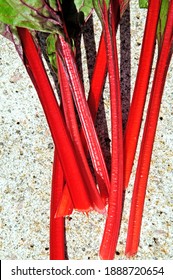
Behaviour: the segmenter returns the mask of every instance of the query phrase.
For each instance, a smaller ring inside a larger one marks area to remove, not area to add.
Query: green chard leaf
[[[93,7],[93,5],[92,0],[74,0],[74,2],[79,13],[83,13],[84,22],[85,21],[86,21],[90,15],[92,11]]]
[[[50,63],[52,67],[55,72],[56,73],[57,73],[57,69],[56,56],[56,42],[57,38],[55,34],[49,34],[49,35],[46,40],[46,44],[47,54],[49,58]]]
[[[51,6],[40,0],[0,0],[0,21],[6,24],[17,27],[24,27],[26,28],[44,32],[53,33],[61,33],[62,28],[60,19],[53,8],[56,8],[55,4],[56,1],[51,0],[50,2]]]
[[[159,49],[160,49],[162,42],[163,37],[166,24],[168,11],[169,7],[169,0],[162,0],[161,3],[161,5],[159,17],[157,29],[157,38]],[[148,8],[148,0],[139,0],[139,7],[142,8]]]
[[[71,29],[73,33],[79,30],[81,25],[87,20],[91,13],[93,8],[92,0],[75,0],[71,1],[67,0],[49,0],[45,1],[41,0],[0,0],[0,22],[7,24],[11,26],[28,28],[29,29],[43,32],[63,34],[63,24],[60,16],[57,12],[59,8],[59,4],[63,5],[62,6],[63,14],[65,22],[67,28]]]
[[[139,0],[139,7],[142,8],[148,8],[148,0]]]
[[[157,29],[157,37],[159,48],[161,47],[163,37],[165,29],[167,18],[169,6],[169,0],[162,0],[160,12],[158,24]]]
[[[58,11],[57,2],[56,0],[50,0],[46,1],[49,2],[50,7],[54,9],[56,11]]]

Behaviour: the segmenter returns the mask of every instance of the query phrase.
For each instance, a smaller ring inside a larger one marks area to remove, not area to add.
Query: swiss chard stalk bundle
[[[76,0],[72,1],[60,0],[0,0],[0,33],[14,43],[17,50],[34,85],[45,114],[55,147],[52,177],[52,185],[50,209],[50,259],[61,260],[66,259],[65,240],[65,216],[72,215],[74,210],[86,213],[94,210],[107,216],[99,253],[99,258],[108,260],[114,258],[120,231],[124,193],[128,185],[136,152],[148,87],[150,79],[156,41],[158,42],[158,50],[157,63],[154,75],[148,108],[138,161],[131,204],[125,254],[129,257],[137,253],[139,242],[147,183],[151,158],[159,111],[167,73],[173,50],[173,0],[146,1],[140,0],[140,7],[148,8],[144,34],[135,86],[125,131],[123,136],[121,90],[118,64],[119,58],[116,41],[117,37],[116,33],[122,16],[129,4],[129,0]],[[101,23],[102,30],[88,95],[85,90],[77,65],[75,46],[76,37],[82,32],[81,28],[92,14],[94,9]],[[108,75],[110,94],[111,136],[111,167],[109,172],[99,140],[95,125],[95,121],[101,97],[103,93],[106,75]],[[42,59],[42,48],[37,35],[39,31],[47,34],[47,52],[50,64],[58,78],[58,89],[60,93],[60,101],[58,100],[52,87]],[[91,158],[92,166],[89,162]]]

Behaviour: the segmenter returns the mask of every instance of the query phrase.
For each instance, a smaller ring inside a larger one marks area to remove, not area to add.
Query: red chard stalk
[[[149,3],[148,12],[145,26],[145,30],[144,35],[141,52],[136,80],[134,91],[127,122],[125,131],[124,140],[124,184],[126,188],[128,185],[130,176],[132,169],[134,159],[138,140],[143,112],[147,93],[150,76],[151,70],[154,54],[156,35],[157,25],[159,16],[161,1],[157,1],[151,0]]]
[[[169,8],[167,20],[162,43],[157,61],[151,92],[145,125],[143,135],[137,167],[135,180],[132,200],[131,207],[126,245],[126,255],[133,256],[137,251],[139,242],[144,204],[147,184],[149,171],[152,152],[156,130],[161,102],[163,92],[167,73],[169,65],[173,51],[173,0],[169,1]]]
[[[108,212],[104,232],[99,254],[101,259],[113,259],[115,252],[118,239],[121,219],[122,212],[123,194],[123,143],[121,107],[121,101],[120,86],[119,73],[117,52],[116,45],[116,31],[115,16],[118,16],[115,12],[115,2],[112,1],[110,9],[109,14],[111,18],[111,26],[108,18],[108,12],[107,7],[105,1],[101,2],[101,0],[97,8],[103,27],[105,40],[107,59],[110,89],[111,109],[111,120],[112,124],[111,127],[112,149],[111,172],[111,184],[108,207]],[[119,4],[116,0],[116,2],[119,8]]]

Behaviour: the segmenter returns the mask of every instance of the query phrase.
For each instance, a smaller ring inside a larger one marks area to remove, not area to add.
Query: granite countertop
[[[53,142],[40,104],[36,93],[21,61],[12,44],[1,36],[0,53],[0,126],[1,130],[0,139],[0,172],[1,202],[1,259],[13,260],[22,259],[45,260],[49,259],[49,213],[51,178],[53,155]],[[169,71],[163,97],[154,147],[148,184],[139,250],[134,259],[173,259],[173,254],[173,162],[173,83],[172,79],[173,73],[173,59]],[[105,217],[94,212],[86,215],[75,212],[70,218],[66,218],[66,234],[69,259],[85,260],[86,259],[97,260],[99,247],[103,232]],[[121,53],[121,80],[123,89],[126,94],[133,92],[134,84],[141,47],[142,37],[145,20],[146,10],[139,10],[135,0],[131,0],[130,13],[127,12],[121,27],[123,49]],[[130,202],[134,176],[134,171],[126,194],[121,231],[115,259],[126,259],[124,253]],[[109,129],[110,125],[108,87],[106,85],[104,95],[104,105]],[[129,51],[128,29],[126,22],[130,18],[131,26],[131,70],[127,62]],[[100,25],[98,20],[94,19],[94,29],[99,39]],[[101,126],[102,120],[102,113],[100,113],[97,122],[98,129],[105,129]],[[128,115],[126,109],[123,113],[124,121]],[[83,51],[84,67],[86,60],[86,55]],[[123,102],[130,102],[128,98]],[[87,80],[84,85],[87,89]],[[87,73],[83,76],[87,77]]]

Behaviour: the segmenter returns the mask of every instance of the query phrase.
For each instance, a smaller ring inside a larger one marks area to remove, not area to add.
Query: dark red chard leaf
[[[169,1],[168,18],[167,16],[166,26],[164,31],[163,40],[157,61],[156,67],[154,75],[150,98],[149,103],[142,140],[138,162],[133,193],[130,214],[127,239],[126,244],[126,256],[132,256],[137,253],[139,243],[143,211],[147,184],[154,141],[157,125],[160,107],[167,73],[173,51],[173,0]]]

